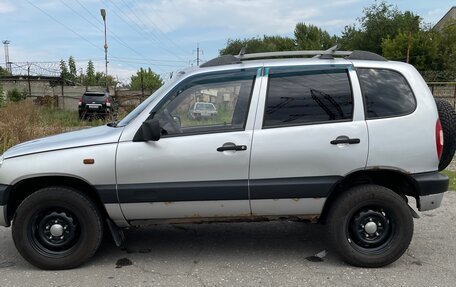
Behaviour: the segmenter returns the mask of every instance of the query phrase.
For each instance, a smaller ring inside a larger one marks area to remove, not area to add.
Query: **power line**
[[[83,36],[66,25],[60,21],[58,20],[50,14],[43,10],[39,7],[32,3],[31,1],[27,0],[26,0],[28,3],[46,15],[54,21],[73,33],[91,45],[97,49],[102,49],[93,43]]]
[[[187,63],[187,61],[179,60],[164,60],[160,59],[142,58],[137,58],[121,57],[117,57],[111,56],[111,58],[119,59],[130,60],[148,61],[153,62],[168,62],[183,63]]]
[[[141,24],[142,22],[143,27],[158,39],[160,34],[170,43],[185,53],[180,46],[176,44],[168,37],[163,33],[161,31],[150,18],[146,13],[142,13],[150,22],[152,25],[157,31],[157,33],[156,33],[152,30],[150,30],[145,22],[139,17],[131,6],[123,0],[121,0],[125,6],[129,8],[129,9],[132,13],[138,20]]]
[[[134,30],[138,32],[154,42],[157,42],[158,44],[162,44],[160,40],[150,37],[138,23],[132,19],[131,19],[129,15],[122,11],[122,10],[114,1],[110,0],[110,1],[119,12],[125,17],[136,25],[138,29],[134,28]],[[163,50],[177,58],[181,60],[185,60],[179,56],[172,51],[168,49],[161,45],[156,46]],[[131,27],[133,27],[131,24],[126,21],[118,14],[113,10],[113,11],[120,19],[126,23]]]
[[[107,29],[109,33],[112,37],[122,45],[133,52],[141,57],[146,57],[141,53],[137,51],[137,50],[133,48],[125,42],[113,31],[108,27]],[[78,0],[75,1],[88,13],[101,25],[104,24],[94,15],[93,15],[91,11],[87,8]],[[86,19],[87,20],[86,18],[74,10],[70,8],[72,10],[77,14]],[[97,28],[102,32],[103,32],[101,28]],[[95,26],[97,25],[93,25],[90,21],[91,25]]]
[[[109,61],[116,62],[126,63],[147,65],[151,64],[148,62],[134,61],[124,60],[113,58],[109,58]],[[154,64],[155,66],[168,67],[174,67],[181,68],[185,66],[180,65],[161,64]]]

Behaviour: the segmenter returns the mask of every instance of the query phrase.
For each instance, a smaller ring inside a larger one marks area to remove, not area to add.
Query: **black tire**
[[[82,264],[95,254],[102,240],[103,234],[103,224],[101,215],[93,202],[80,192],[66,187],[48,187],[40,190],[27,197],[18,207],[13,220],[12,232],[13,240],[19,252],[29,263],[43,269],[53,270],[74,268]]]
[[[439,171],[444,170],[451,162],[455,153],[456,149],[456,113],[451,104],[447,100],[436,99],[436,105],[438,110],[440,122],[441,122],[444,138],[444,144],[441,158],[439,164]]]
[[[352,188],[343,194],[333,203],[327,219],[327,225],[329,237],[332,246],[345,262],[355,266],[372,268],[384,266],[392,263],[402,256],[410,244],[413,234],[413,218],[408,206],[402,197],[387,188],[375,185],[360,185]],[[371,222],[376,223],[374,228]]]

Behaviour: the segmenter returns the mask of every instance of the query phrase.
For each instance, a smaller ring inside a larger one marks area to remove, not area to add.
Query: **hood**
[[[90,128],[56,135],[30,141],[19,144],[11,148],[4,153],[5,159],[30,154],[51,151],[61,149],[65,149],[86,146],[104,144],[113,143],[117,143],[124,128],[118,128],[106,126],[100,126],[98,127]]]

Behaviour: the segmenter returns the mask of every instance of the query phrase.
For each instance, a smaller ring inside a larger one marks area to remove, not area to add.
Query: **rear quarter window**
[[[372,119],[392,117],[402,116],[412,113],[416,107],[416,101],[410,86],[404,76],[398,72],[386,69],[368,68],[358,68],[357,71],[363,95],[365,106],[366,119]]]

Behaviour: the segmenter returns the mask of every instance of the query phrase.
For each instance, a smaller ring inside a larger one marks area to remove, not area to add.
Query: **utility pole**
[[[28,65],[27,72],[28,87],[29,93],[29,97],[33,96],[31,94],[31,90],[30,75],[30,70],[31,64],[29,63],[26,64]]]
[[[100,12],[103,19],[104,25],[104,42],[105,60],[105,77],[106,87],[106,91],[109,92],[108,79],[108,60],[107,55],[108,51],[107,38],[106,17],[106,10],[104,9],[100,9]]]
[[[196,62],[197,60],[197,66],[199,66],[200,59],[199,54],[200,54],[199,43],[197,43],[197,57]]]
[[[198,67],[200,65],[201,59],[200,55],[204,55],[204,51],[199,47],[199,43],[197,43],[197,47],[196,51],[194,50],[193,49],[193,53],[196,52],[196,63]],[[190,62],[193,67],[193,64],[195,60],[194,60]]]
[[[141,84],[141,98],[140,102],[142,102],[144,98],[144,83],[143,74],[143,70],[141,67],[140,72],[141,78],[140,76]]]
[[[2,43],[4,44],[4,48],[5,62],[5,66],[7,70],[10,74],[12,74],[11,61],[10,63],[9,56],[9,47],[10,41],[8,40],[4,40]]]

